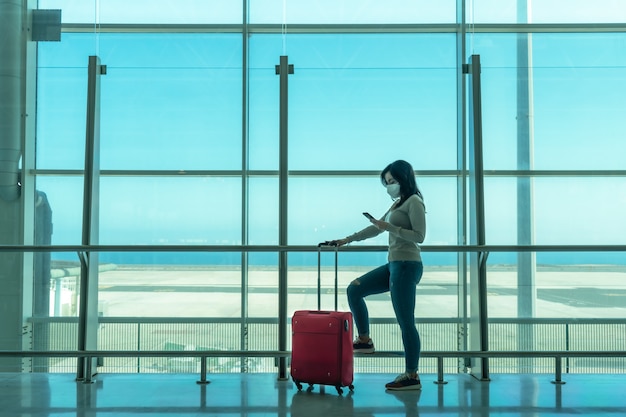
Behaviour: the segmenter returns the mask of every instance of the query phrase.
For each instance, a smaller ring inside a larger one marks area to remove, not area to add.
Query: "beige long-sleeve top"
[[[421,251],[419,246],[424,240],[426,232],[425,207],[423,200],[417,195],[412,195],[401,206],[394,208],[394,205],[379,219],[386,221],[391,225],[389,229],[389,238],[388,261],[421,261]],[[350,242],[359,241],[374,237],[380,234],[385,230],[378,229],[375,225],[371,225],[345,238]]]

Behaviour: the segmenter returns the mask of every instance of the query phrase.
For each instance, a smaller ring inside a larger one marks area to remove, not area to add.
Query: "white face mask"
[[[394,183],[395,184],[390,184],[386,185],[387,192],[393,199],[400,197],[400,184]]]

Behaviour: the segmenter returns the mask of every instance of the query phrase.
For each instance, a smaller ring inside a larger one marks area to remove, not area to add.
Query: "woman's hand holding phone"
[[[369,219],[369,221],[379,229],[387,231],[389,227],[389,223],[377,219],[367,212],[363,212],[364,216]]]

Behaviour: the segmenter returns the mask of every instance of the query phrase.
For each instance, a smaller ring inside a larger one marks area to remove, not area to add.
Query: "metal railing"
[[[243,319],[235,317],[117,317],[100,316],[97,321],[100,325],[99,350],[156,350],[168,343],[179,343],[182,347],[192,345],[195,349],[210,346],[212,350],[235,350],[238,345],[237,340],[229,345],[221,345],[213,342],[235,339],[242,326],[246,326],[252,345],[248,347],[252,350],[274,350],[275,338],[279,321],[276,317],[250,317]],[[493,349],[498,350],[517,350],[520,338],[535,337],[529,350],[565,350],[569,351],[592,350],[626,350],[626,318],[489,318],[489,331],[495,342]],[[49,343],[45,346],[33,346],[33,350],[64,350],[76,342],[77,317],[32,317],[27,320],[31,325],[31,339],[37,339],[37,332],[46,332],[44,339]],[[423,343],[424,350],[456,350],[458,332],[461,327],[468,325],[468,321],[455,317],[420,317],[415,320],[419,331],[430,335]],[[382,350],[401,350],[400,341],[395,338],[391,341],[387,336],[398,326],[395,318],[370,318],[371,327],[382,337],[377,346]],[[593,337],[584,337],[591,329],[595,331]],[[285,326],[289,327],[289,322],[284,322]]]
[[[207,380],[206,362],[208,357],[258,357],[285,358],[291,355],[291,351],[167,351],[163,350],[147,351],[117,351],[103,350],[73,351],[0,351],[0,357],[65,357],[86,359],[86,364],[91,364],[93,359],[101,357],[183,357],[200,358],[201,364],[200,378],[196,383],[205,384],[211,382]],[[438,364],[437,379],[434,383],[443,385],[447,383],[444,378],[443,358],[555,358],[555,378],[551,383],[558,384],[564,384],[562,377],[562,359],[577,357],[626,357],[626,351],[536,351],[532,352],[520,351],[466,351],[462,352],[422,351],[420,357],[431,358],[436,358]],[[402,356],[403,352],[383,351],[373,354],[379,357],[393,357]],[[94,381],[92,372],[88,368],[83,383],[90,383]]]
[[[87,252],[317,252],[318,247],[314,245],[0,245],[0,253],[5,252],[74,252],[78,253]],[[626,252],[626,245],[420,245],[422,252],[440,252],[461,253],[480,252],[484,253],[499,252]],[[388,250],[388,246],[380,245],[367,246],[363,245],[356,246],[344,246],[337,249],[341,252],[383,252]],[[322,248],[327,251],[333,251],[335,248]]]
[[[169,360],[200,359],[201,382],[205,380],[208,371],[207,358],[233,358],[240,360],[255,358],[280,358],[289,356],[290,352],[271,349],[275,342],[270,335],[278,332],[267,327],[277,328],[279,323],[277,318],[252,318],[245,320],[250,332],[253,326],[262,326],[269,340],[268,344],[258,343],[249,350],[240,350],[222,346],[207,347],[207,340],[237,340],[238,328],[244,324],[240,318],[178,318],[100,317],[100,324],[107,327],[109,336],[102,337],[101,347],[90,356],[85,352],[58,348],[74,344],[78,319],[74,317],[55,318],[32,318],[33,328],[43,332],[53,324],[63,326],[56,329],[57,340],[47,350],[0,352],[0,356],[47,357],[52,358],[79,357],[121,357],[137,359],[136,372],[154,372],[154,368],[140,363],[141,358],[165,357]],[[563,370],[562,358],[566,358],[565,373],[576,372],[577,368],[569,363],[569,358],[626,358],[626,340],[621,340],[614,335],[626,334],[626,319],[525,319],[503,318],[490,320],[490,332],[496,335],[501,331],[507,333],[521,326],[526,330],[532,328],[537,337],[537,344],[526,350],[506,348],[519,346],[516,338],[500,343],[496,350],[485,352],[463,352],[455,350],[456,330],[463,325],[463,320],[456,318],[433,318],[417,320],[418,328],[431,334],[420,357],[436,359],[437,381],[442,384],[444,372],[465,372],[456,364],[444,366],[444,358],[555,358],[554,370],[556,383],[560,383]],[[382,342],[376,355],[358,355],[354,370],[364,372],[356,366],[357,361],[373,361],[379,363],[386,358],[402,360],[403,355],[397,343]],[[381,340],[394,339],[383,336],[398,325],[393,319],[373,318],[371,328],[378,327],[376,333],[382,335]],[[584,332],[589,325],[602,330],[603,338],[585,338],[586,342],[573,338],[572,334]],[[182,366],[174,366],[169,372],[196,372],[197,367],[183,361]],[[609,373],[623,371],[624,364],[614,364],[612,368],[595,365]],[[506,371],[514,371],[514,365],[505,363]],[[125,325],[125,332],[119,329],[110,325]],[[186,336],[180,336],[181,329],[185,329]],[[246,372],[260,372],[249,368]],[[170,333],[175,334],[175,339],[170,339]],[[381,367],[376,365],[376,371],[381,372]],[[531,372],[538,367],[530,365]],[[143,337],[149,337],[150,341],[143,341]],[[213,368],[213,372],[224,371]],[[154,338],[154,333],[160,337]]]
[[[35,245],[31,246],[21,245],[0,245],[0,252],[77,252],[80,259],[85,253],[96,252],[305,252],[313,252],[319,249],[315,246],[212,245],[85,245]],[[290,353],[286,350],[216,350],[170,351],[152,350],[148,351],[120,350],[75,351],[69,350],[53,351],[0,351],[0,356],[45,357],[56,357],[60,351],[65,356],[81,358],[92,357],[153,357],[157,356],[178,357],[195,357],[201,359],[201,373],[206,374],[206,357],[264,357],[283,358]],[[519,350],[501,351],[459,352],[451,350],[429,350],[422,352],[422,357],[437,358],[438,374],[442,374],[438,381],[443,381],[443,358],[501,358],[506,357],[529,358],[555,357],[555,382],[560,382],[561,358],[584,357],[624,357],[624,352],[617,350],[582,350],[578,351],[566,350],[526,351]],[[476,252],[484,255],[483,260],[490,252],[626,252],[626,245],[600,245],[596,246],[580,245],[534,245],[522,246],[465,245],[461,246],[422,246],[423,252]],[[386,246],[349,246],[338,249],[342,252],[378,252],[387,250]],[[380,357],[397,357],[399,352],[388,351],[376,355]],[[93,355],[87,354],[93,351]]]

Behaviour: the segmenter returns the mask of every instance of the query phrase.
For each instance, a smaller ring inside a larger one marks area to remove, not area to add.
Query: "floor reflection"
[[[448,385],[438,385],[427,375],[422,376],[423,389],[419,391],[385,391],[384,386],[391,375],[373,374],[355,375],[354,392],[346,390],[341,396],[333,386],[317,386],[299,391],[291,381],[279,381],[274,374],[226,374],[210,375],[210,384],[196,384],[196,374],[100,374],[92,384],[77,382],[71,374],[0,374],[0,417],[47,417],[56,416],[68,417],[185,416],[279,416],[310,417],[449,416],[504,416],[511,417],[588,415],[601,417],[626,416],[626,400],[623,391],[626,384],[626,375],[567,375],[567,383],[563,385],[551,384],[550,375],[497,375],[487,382],[478,380],[468,375],[447,375]]]

